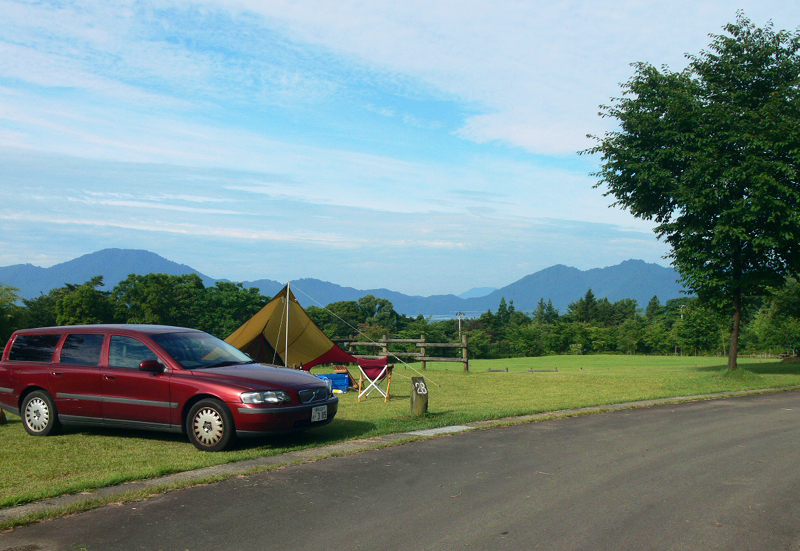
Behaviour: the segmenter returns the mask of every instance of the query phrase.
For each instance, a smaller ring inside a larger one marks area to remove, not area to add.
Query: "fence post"
[[[462,348],[463,372],[469,372],[468,361],[468,347],[467,334],[462,334]]]
[[[422,334],[420,338],[420,351],[423,357],[427,356],[427,350],[425,346],[426,339],[426,335]],[[427,362],[425,360],[421,360],[421,366],[422,370],[426,370],[426,366]]]
[[[424,416],[428,410],[428,390],[423,377],[412,377],[411,410],[411,414],[414,416]]]
[[[382,349],[382,354],[388,358],[389,352],[387,339],[388,341],[387,335],[383,335],[382,342],[383,345],[381,351]]]

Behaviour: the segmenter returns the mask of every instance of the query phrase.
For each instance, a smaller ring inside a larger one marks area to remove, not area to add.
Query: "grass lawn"
[[[339,413],[332,424],[297,435],[240,441],[233,450],[220,453],[200,453],[181,435],[102,429],[69,428],[59,436],[40,438],[27,436],[18,417],[9,415],[9,423],[0,427],[0,508],[62,494],[78,492],[113,484],[342,441],[398,432],[579,407],[716,392],[800,385],[800,363],[787,364],[769,360],[741,359],[739,373],[728,375],[724,358],[683,357],[601,356],[562,356],[500,360],[472,360],[469,373],[462,373],[461,364],[429,363],[425,376],[429,389],[429,413],[424,419],[409,416],[412,370],[399,365],[395,370],[389,404],[375,394],[358,404],[355,391],[340,395]],[[509,368],[509,372],[488,372],[488,370]],[[531,373],[529,369],[557,371]]]

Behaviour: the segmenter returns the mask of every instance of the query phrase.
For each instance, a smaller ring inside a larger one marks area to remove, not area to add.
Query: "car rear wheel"
[[[235,441],[235,428],[233,418],[227,406],[222,402],[216,399],[205,399],[200,401],[190,409],[187,419],[186,428],[189,439],[196,448],[202,451],[222,451]]]
[[[44,391],[35,391],[27,395],[23,401],[21,410],[23,426],[28,433],[35,436],[45,436],[55,434],[59,431],[60,425],[55,404],[50,394]]]

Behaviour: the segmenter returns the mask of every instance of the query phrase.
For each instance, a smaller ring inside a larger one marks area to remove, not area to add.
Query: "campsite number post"
[[[424,416],[428,409],[428,389],[423,377],[412,377],[411,410],[411,414],[414,416]]]

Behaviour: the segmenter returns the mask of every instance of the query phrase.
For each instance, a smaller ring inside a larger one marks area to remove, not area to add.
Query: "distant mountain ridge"
[[[654,294],[663,302],[680,296],[684,288],[677,282],[678,274],[674,269],[648,263],[641,260],[627,260],[618,265],[584,271],[562,265],[556,265],[526,276],[515,282],[482,296],[463,298],[455,295],[411,296],[386,289],[361,290],[315,279],[307,278],[292,281],[293,291],[302,305],[324,306],[332,302],[355,300],[369,294],[390,300],[398,312],[410,316],[422,315],[453,316],[460,312],[472,317],[488,310],[495,311],[502,297],[508,302],[513,300],[516,310],[533,311],[540,299],[551,300],[561,313],[566,312],[568,304],[578,300],[590,287],[597,298],[607,297],[612,302],[625,298],[635,299],[643,308]],[[209,277],[188,266],[170,261],[156,254],[145,250],[106,249],[46,268],[42,268],[29,264],[0,267],[0,282],[19,288],[22,298],[32,298],[67,283],[82,283],[97,275],[104,275],[105,289],[111,289],[130,274],[165,273],[172,275],[198,274],[207,286],[219,281]],[[245,287],[257,287],[265,295],[274,296],[285,284],[269,279],[242,282]],[[478,294],[489,289],[479,289]]]
[[[485,296],[498,289],[491,287],[479,287],[477,288],[473,288],[465,292],[458,295],[461,299],[477,298]]]
[[[46,268],[37,267],[31,264],[20,264],[0,268],[0,282],[21,289],[20,295],[24,298],[32,298],[68,283],[81,284],[98,275],[103,275],[105,289],[111,289],[131,274],[165,273],[171,275],[198,274],[206,285],[214,285],[215,280],[188,266],[167,260],[159,255],[145,250],[121,249],[106,249]]]

